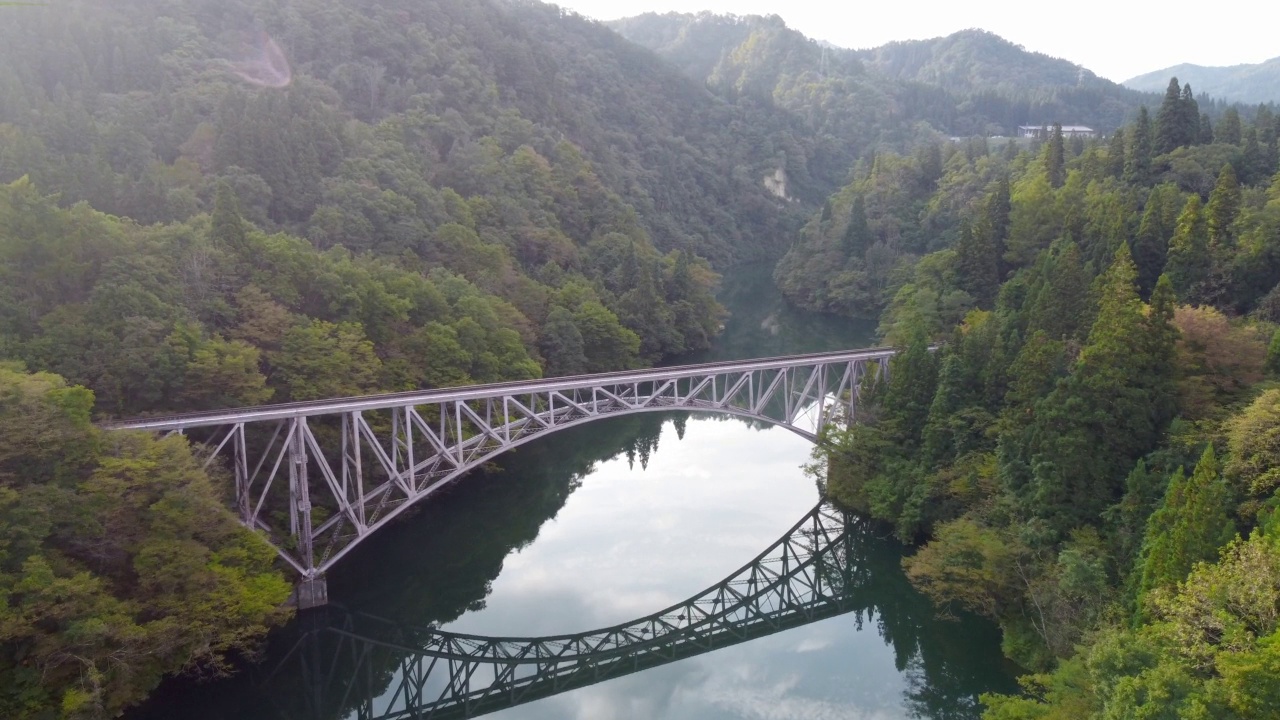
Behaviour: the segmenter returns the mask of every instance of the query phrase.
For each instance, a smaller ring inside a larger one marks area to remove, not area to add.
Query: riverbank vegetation
[[[183,438],[103,432],[90,423],[94,394],[48,373],[26,373],[20,367],[0,363],[0,571],[0,715],[7,718],[112,717],[147,694],[169,672],[214,673],[225,670],[229,655],[289,615],[282,607],[292,588],[274,567],[276,552],[256,535],[244,531]]]
[[[887,379],[867,381],[858,422],[826,436],[816,456],[827,466],[827,489],[842,502],[891,524],[902,539],[925,543],[904,565],[914,583],[942,606],[981,612],[1001,624],[1006,655],[1034,673],[1024,678],[1025,696],[986,696],[988,718],[1176,717],[1260,718],[1280,707],[1280,531],[1276,449],[1280,304],[1280,176],[1276,176],[1280,125],[1265,106],[1248,121],[1232,110],[1214,125],[1195,110],[1193,95],[1174,82],[1154,119],[1146,113],[1106,142],[1067,142],[1057,128],[1034,153],[986,147],[983,140],[874,160],[806,227],[804,246],[778,268],[781,282],[798,282],[819,266],[844,268],[810,289],[815,303],[848,310],[883,307],[882,332],[904,351],[892,361]]]
[[[682,72],[595,22],[538,2],[310,0],[135,1],[7,8],[0,34],[0,536],[0,715],[19,718],[108,716],[144,696],[165,672],[214,670],[275,620],[285,591],[261,542],[237,526],[184,442],[97,432],[89,420],[638,367],[706,347],[721,325],[716,269],[787,253],[776,272],[781,288],[806,307],[849,314],[884,313],[885,336],[907,348],[884,386],[868,387],[865,422],[831,438],[831,492],[914,538],[933,537],[910,571],[933,597],[984,612],[1003,624],[1009,655],[1046,674],[1030,681],[1047,704],[1084,679],[1108,640],[1151,653],[1124,658],[1125,671],[1246,707],[1275,628],[1256,612],[1198,645],[1179,634],[1205,620],[1173,613],[1180,599],[1204,596],[1205,617],[1236,612],[1229,578],[1258,577],[1270,554],[1272,397],[1263,384],[1280,366],[1270,324],[1280,320],[1276,126],[1267,111],[1202,116],[1189,90],[1172,86],[1164,107],[1100,145],[1054,138],[1035,154],[978,140],[937,145],[943,133],[986,134],[1054,112],[1117,125],[1142,96],[1048,59],[1035,59],[1035,76],[974,80],[1029,59],[1018,48],[978,32],[941,40],[928,66],[914,67],[915,46],[832,53],[770,19],[651,18],[630,25],[634,36],[710,38],[667,47]],[[998,712],[1050,712],[1034,700],[992,701]],[[1097,703],[1121,690],[1089,679]]]

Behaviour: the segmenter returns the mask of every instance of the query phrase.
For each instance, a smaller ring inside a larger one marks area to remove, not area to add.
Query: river
[[[428,667],[414,652],[435,630],[483,636],[524,637],[566,635],[625,624],[698,596],[747,565],[781,538],[820,501],[814,480],[801,471],[812,447],[796,434],[739,420],[675,414],[615,418],[568,430],[519,449],[425,505],[413,518],[379,532],[335,567],[328,584],[334,608],[305,615],[274,634],[264,653],[232,678],[213,681],[171,680],[125,720],[344,720],[426,707],[401,693],[403,681]],[[876,526],[848,520],[839,561],[849,578],[834,598],[806,606],[791,597],[770,624],[742,622],[732,643],[711,652],[671,650],[679,659],[630,673],[650,661],[630,660],[631,670],[603,672],[604,660],[590,661],[597,673],[617,676],[529,702],[496,710],[494,719],[676,719],[977,718],[979,693],[1016,690],[1012,668],[1002,659],[996,628],[981,619],[944,620],[907,582],[899,564],[906,550]],[[811,314],[790,306],[776,293],[765,266],[747,266],[727,277],[720,297],[732,314],[714,348],[682,363],[861,347],[874,344],[874,324]],[[817,621],[793,620],[801,607]],[[443,693],[443,679],[425,685]]]

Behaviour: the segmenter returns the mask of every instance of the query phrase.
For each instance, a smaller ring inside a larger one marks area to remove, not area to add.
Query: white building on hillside
[[[1098,132],[1089,127],[1080,125],[1062,125],[1062,136],[1067,139],[1075,137],[1088,138],[1098,137]],[[1052,125],[1040,126],[1025,126],[1019,126],[1019,136],[1026,138],[1034,138],[1047,139],[1052,131]]]

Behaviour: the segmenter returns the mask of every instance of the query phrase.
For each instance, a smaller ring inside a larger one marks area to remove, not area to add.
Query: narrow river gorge
[[[340,563],[330,580],[331,609],[305,614],[275,634],[263,655],[228,680],[172,680],[126,720],[196,719],[295,720],[413,717],[399,691],[416,628],[438,627],[452,633],[509,637],[566,635],[626,623],[682,602],[728,578],[785,535],[820,500],[814,480],[801,471],[812,447],[795,433],[733,419],[673,414],[615,418],[558,433],[515,451],[419,510],[411,519],[382,531]],[[797,718],[977,718],[979,693],[1014,690],[1013,669],[1002,658],[996,628],[977,618],[945,620],[907,583],[899,561],[907,550],[875,526],[851,521],[840,562],[856,569],[857,585],[845,589],[840,613],[675,660],[492,713],[494,718]],[[788,306],[775,291],[766,266],[733,270],[720,296],[732,314],[715,348],[682,363],[871,346],[875,324],[812,314]],[[379,643],[361,643],[365,627],[377,626]],[[467,716],[457,708],[437,716]]]

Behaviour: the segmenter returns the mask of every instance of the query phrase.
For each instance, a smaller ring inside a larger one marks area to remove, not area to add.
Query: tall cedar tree
[[[1088,326],[1089,292],[1090,278],[1083,265],[1079,249],[1073,242],[1059,241],[1043,254],[1039,266],[1039,286],[1034,298],[1030,298],[1030,309],[1027,315],[1027,335],[1041,330],[1051,340],[1072,340],[1083,334]]]
[[[229,182],[221,179],[216,185],[214,207],[211,219],[210,239],[212,243],[242,254],[247,252],[247,237],[243,221],[239,212],[237,198]]]
[[[1181,89],[1177,77],[1172,77],[1169,82],[1163,101],[1156,115],[1153,148],[1154,154],[1159,155],[1166,154],[1181,146],[1191,143],[1185,131]]]
[[[1008,175],[1003,175],[997,182],[994,191],[988,195],[983,207],[982,216],[977,229],[989,232],[990,241],[995,250],[999,268],[998,276],[1002,282],[1011,268],[1005,262],[1012,206],[1011,199],[1011,183]]]
[[[1168,418],[1152,412],[1172,378],[1152,376],[1158,367],[1165,373],[1172,367],[1175,335],[1171,330],[1171,311],[1148,316],[1136,290],[1136,270],[1126,244],[1121,246],[1111,267],[1099,280],[1099,311],[1086,344],[1070,376],[1036,407],[1035,428],[1027,437],[1031,443],[1032,492],[1027,509],[1043,520],[1061,536],[1072,528],[1100,523],[1102,510],[1119,499],[1125,475],[1137,459],[1153,448]]]
[[[1180,205],[1180,195],[1175,186],[1166,184],[1155,187],[1148,197],[1147,204],[1137,233],[1132,239],[1132,254],[1137,267],[1140,296],[1148,298],[1165,266],[1169,240],[1175,232]]]
[[[1267,178],[1267,158],[1262,146],[1259,142],[1257,130],[1253,125],[1245,128],[1240,161],[1239,181],[1243,184],[1255,184]]]
[[[1232,227],[1239,213],[1242,200],[1241,191],[1235,170],[1229,162],[1222,169],[1210,197],[1207,209],[1207,227],[1210,247],[1223,246],[1230,246],[1233,238]]]
[[[1215,140],[1215,130],[1211,119],[1208,113],[1202,113],[1200,117],[1199,128],[1198,143],[1202,145],[1207,145],[1212,144]]]
[[[842,249],[847,258],[863,258],[871,244],[872,239],[865,209],[865,202],[862,195],[858,194],[854,197],[851,207],[849,219],[842,240]]]
[[[1111,137],[1108,148],[1106,169],[1108,175],[1118,180],[1123,178],[1126,163],[1125,148],[1126,147],[1124,129],[1119,127]]]
[[[1056,189],[1062,187],[1066,179],[1066,162],[1064,142],[1061,123],[1055,122],[1050,133],[1049,141],[1045,149],[1044,162],[1048,178],[1052,187]]]
[[[1214,131],[1215,142],[1237,145],[1241,144],[1243,128],[1239,114],[1235,107],[1230,107],[1224,113]]]
[[[1188,82],[1183,88],[1180,100],[1180,107],[1183,138],[1183,145],[1194,145],[1199,144],[1199,134],[1200,112],[1198,103],[1195,99],[1191,87]]]
[[[979,307],[990,308],[994,302],[999,285],[999,257],[992,237],[993,233],[984,219],[976,229],[967,221],[962,222],[960,237],[956,245],[955,271],[960,288],[971,295]]]
[[[1170,242],[1164,272],[1170,277],[1175,293],[1184,302],[1194,304],[1201,302],[1205,284],[1208,279],[1211,261],[1208,244],[1208,233],[1201,201],[1199,195],[1192,195],[1185,204],[1177,222],[1173,237]]]
[[[1235,536],[1236,529],[1229,516],[1232,509],[1231,492],[1221,477],[1221,470],[1213,445],[1208,445],[1191,477],[1186,479],[1180,468],[1170,482],[1162,506],[1150,516],[1141,556],[1141,573],[1139,591],[1141,595],[1159,587],[1170,587],[1184,580],[1196,563],[1216,561],[1220,549]]]
[[[922,327],[914,326],[908,330],[910,339],[905,347],[891,359],[888,383],[885,393],[882,413],[883,425],[899,447],[909,450],[919,447],[923,429],[927,421],[937,385],[938,363],[934,353],[930,352],[928,335]]]
[[[1138,118],[1133,128],[1131,140],[1128,145],[1125,169],[1125,180],[1136,185],[1147,185],[1150,181],[1152,153],[1152,147],[1151,126],[1147,108],[1143,105],[1139,110]]]

